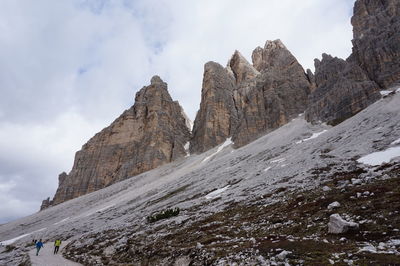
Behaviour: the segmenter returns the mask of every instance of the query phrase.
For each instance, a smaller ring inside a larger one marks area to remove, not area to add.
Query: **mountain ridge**
[[[204,152],[224,142],[227,138],[231,138],[237,148],[252,142],[261,136],[287,123],[298,115],[304,112],[307,120],[312,123],[323,122],[334,124],[339,123],[359,112],[379,99],[381,89],[386,90],[400,82],[396,66],[400,68],[395,43],[400,36],[398,29],[400,21],[395,15],[400,7],[393,2],[383,5],[364,0],[359,0],[355,2],[353,20],[353,51],[346,61],[323,53],[322,60],[315,59],[315,73],[304,69],[293,55],[285,46],[281,40],[266,41],[264,48],[258,47],[252,52],[252,65],[236,50],[225,67],[212,61],[205,64],[204,69],[200,107],[190,133],[187,125],[174,126],[171,119],[169,125],[154,124],[141,133],[141,126],[149,123],[145,107],[143,118],[118,131],[128,146],[133,135],[139,135],[169,128],[170,132],[164,132],[156,139],[168,138],[158,144],[164,152],[153,150],[150,140],[134,145],[129,148],[120,147],[103,152],[95,152],[104,149],[102,142],[108,142],[114,137],[110,134],[105,137],[104,130],[114,127],[114,123],[124,123],[130,119],[126,111],[108,127],[94,137],[101,135],[104,139],[93,144],[91,153],[84,153],[91,140],[76,155],[74,164],[69,175],[62,173],[59,177],[59,186],[53,199],[43,201],[41,209],[48,207],[101,188],[128,177],[139,174],[186,155],[188,149],[191,154]],[[165,112],[181,121],[188,118],[167,106],[159,106],[159,112]],[[379,28],[379,36],[390,36],[389,44],[383,44],[371,35],[370,28]],[[373,49],[378,50],[378,59],[368,60],[361,56],[361,51],[369,51]],[[157,76],[153,76],[150,86],[168,86]],[[116,156],[109,154],[114,152],[124,154]],[[189,149],[185,148],[186,142],[190,142]],[[151,92],[149,97],[156,97]],[[171,153],[170,149],[177,149]]]
[[[140,143],[144,153],[149,145],[165,158],[158,166],[151,165],[157,156],[149,155],[147,170],[115,180],[102,188],[94,189],[68,200],[47,201],[42,211],[0,226],[0,238],[7,247],[0,246],[0,261],[10,264],[29,263],[30,238],[42,238],[48,242],[57,236],[70,241],[63,254],[66,258],[87,265],[282,265],[373,264],[377,265],[400,264],[400,201],[400,93],[396,39],[400,34],[397,30],[400,1],[357,0],[352,21],[354,28],[353,53],[345,60],[324,54],[322,60],[315,60],[316,72],[305,71],[280,40],[268,41],[264,48],[258,47],[252,53],[252,65],[236,50],[226,67],[214,62],[205,63],[201,104],[191,133],[181,107],[169,97],[166,84],[157,75],[137,97],[131,116],[138,113],[142,123],[127,123],[132,127],[145,127],[150,120],[151,127],[130,137],[144,136]],[[103,152],[102,143],[114,143],[115,134],[104,136],[98,143],[96,135],[87,147]],[[115,163],[112,173],[118,173],[121,163],[105,151],[106,159],[99,166]],[[112,127],[133,119],[122,117],[104,132],[114,132]],[[130,131],[123,129],[115,140],[124,142]],[[381,37],[390,36],[386,43],[375,38],[370,29]],[[60,184],[72,177],[65,173],[60,175]],[[131,167],[132,158],[127,156],[126,164]],[[91,181],[96,185],[97,173]],[[368,59],[362,55],[377,55]],[[96,166],[85,169],[103,169]]]

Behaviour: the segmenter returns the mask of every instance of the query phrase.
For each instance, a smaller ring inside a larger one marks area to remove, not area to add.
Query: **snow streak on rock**
[[[400,156],[400,147],[391,147],[386,150],[369,154],[360,158],[360,159],[356,160],[361,163],[374,166],[381,165],[382,163],[386,163],[390,162],[393,158]]]
[[[328,131],[329,130],[323,130],[323,131],[315,133],[312,133],[314,134],[310,137],[296,142],[296,144],[299,144],[303,142],[308,141],[312,139],[314,139],[318,137],[322,134]]]
[[[231,144],[232,144],[231,138],[228,138],[223,144],[218,147],[217,151],[209,156],[208,155],[205,159],[204,158],[202,162],[206,162],[207,161],[217,154],[221,151],[222,151],[222,149],[230,145]]]
[[[213,199],[219,197],[221,193],[222,194],[225,191],[231,186],[228,185],[224,187],[216,190],[210,193],[205,196],[206,199]]]

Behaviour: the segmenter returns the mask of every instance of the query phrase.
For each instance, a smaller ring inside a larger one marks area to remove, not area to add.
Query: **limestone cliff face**
[[[322,61],[315,59],[315,80],[317,88],[310,96],[310,104],[306,112],[306,119],[311,122],[316,122],[321,121],[333,124],[336,124],[352,116],[368,106],[380,98],[379,87],[376,83],[368,79],[366,74],[356,63],[349,62],[323,53]]]
[[[236,82],[236,84],[239,84],[243,82],[248,81],[255,78],[259,73],[240,53],[239,51],[235,51],[235,52],[230,60],[229,59],[228,66],[234,75]]]
[[[235,88],[235,80],[232,73],[217,63],[212,62],[208,62],[204,68],[201,102],[199,110],[194,121],[193,134],[190,145],[190,153],[200,153],[212,148],[225,141],[226,138],[232,135],[232,131],[236,128],[238,121],[238,115],[233,96]]]
[[[264,49],[256,48],[253,53],[253,65],[260,73],[252,83],[239,86],[237,91],[236,102],[240,103],[239,107],[240,111],[239,124],[232,136],[236,146],[242,146],[254,140],[267,132],[283,125],[299,114],[304,112],[308,104],[308,98],[311,88],[311,84],[304,70],[293,55],[290,53],[280,40],[266,42]]]
[[[125,112],[109,126],[96,135],[77,152],[72,170],[69,174],[64,173],[59,176],[59,187],[53,200],[48,199],[42,202],[44,208],[102,188],[111,184],[169,162],[186,155],[184,145],[190,140],[190,153],[200,153],[212,148],[232,137],[236,147],[243,146],[269,131],[281,126],[305,111],[307,120],[311,122],[321,121],[335,124],[357,113],[380,98],[379,89],[387,89],[400,84],[400,0],[357,0],[354,7],[353,26],[353,53],[346,61],[324,54],[322,61],[315,60],[315,73],[304,69],[280,40],[267,41],[264,47],[258,47],[252,52],[252,65],[236,50],[225,68],[214,62],[207,63],[204,68],[201,104],[195,119],[191,137],[182,110],[178,103],[173,101],[167,91],[167,85],[156,75],[151,81],[151,85],[142,89],[137,93],[134,106]]]
[[[184,145],[190,140],[190,133],[178,102],[173,101],[167,90],[167,84],[156,75],[151,81],[151,85],[143,88],[136,94],[135,103],[131,108],[127,110],[109,126],[98,133],[83,146],[81,150],[76,153],[74,164],[71,171],[68,175],[64,173],[59,176],[59,186],[51,204],[57,204],[105,187],[111,184],[152,169],[186,155]]]
[[[237,147],[242,146],[254,140],[263,134],[284,124],[306,109],[311,86],[308,78],[303,69],[292,54],[285,47],[280,40],[266,42],[264,49],[258,47],[253,53],[253,66],[236,50],[225,69],[217,63],[207,63],[205,69],[200,109],[196,117],[191,144],[191,152],[203,152],[225,141],[227,137],[232,137]]]
[[[354,7],[354,14],[351,21],[353,26],[353,54],[351,58],[366,72],[369,78],[379,84],[382,88],[386,89],[396,85],[400,85],[400,1],[396,0],[386,0],[382,1],[374,0],[357,0]]]
[[[315,89],[310,96],[310,104],[306,113],[307,120],[311,122],[321,121],[336,124],[359,112],[380,98],[379,89],[388,89],[400,85],[400,1],[396,0],[379,1],[375,0],[356,0],[354,8],[354,14],[352,18],[353,32],[353,51],[347,60],[338,59],[324,54],[322,61],[316,60],[315,65],[316,70],[315,77]]]

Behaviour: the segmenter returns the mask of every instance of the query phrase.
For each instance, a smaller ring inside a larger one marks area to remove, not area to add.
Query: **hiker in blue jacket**
[[[43,242],[42,244],[42,239],[41,239],[36,243],[36,247],[37,251],[36,256],[38,256],[39,252],[42,247],[44,247]]]

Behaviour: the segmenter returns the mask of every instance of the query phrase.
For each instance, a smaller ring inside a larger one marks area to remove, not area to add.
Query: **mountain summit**
[[[135,103],[131,108],[127,110],[109,126],[98,133],[92,138],[76,153],[73,167],[69,174],[62,173],[59,177],[59,186],[53,200],[45,200],[42,205],[42,209],[103,188],[132,176],[139,174],[179,158],[186,156],[185,145],[189,140],[190,132],[186,125],[186,118],[181,107],[178,102],[172,100],[167,88],[167,84],[158,76],[154,76],[149,86],[143,88],[136,94]]]

